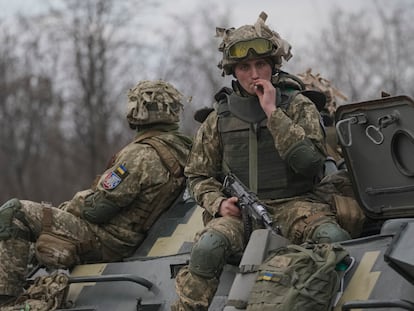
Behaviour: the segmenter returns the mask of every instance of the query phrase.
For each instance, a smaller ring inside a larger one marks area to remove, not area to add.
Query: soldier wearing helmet
[[[311,67],[304,72],[297,75],[304,83],[306,90],[314,90],[320,92],[325,95],[326,102],[320,109],[320,113],[322,117],[325,128],[327,145],[326,145],[328,154],[336,161],[340,161],[342,157],[342,153],[336,137],[336,130],[334,124],[335,118],[335,114],[337,107],[339,101],[345,102],[347,98],[340,90],[333,86],[331,82],[320,75],[320,73],[314,74],[313,75]]]
[[[303,73],[299,73],[298,76],[303,82],[307,90],[316,90],[324,94],[326,98],[326,104],[320,109],[331,119],[324,122],[325,126],[330,126],[334,121],[336,109],[337,109],[338,101],[346,101],[348,98],[328,80],[322,77],[320,73],[314,74],[310,68]]]
[[[312,190],[321,177],[326,154],[324,136],[319,113],[314,103],[302,93],[304,86],[300,79],[280,70],[283,60],[288,60],[292,57],[290,45],[265,24],[267,16],[263,11],[255,24],[226,29],[218,28],[217,33],[222,39],[219,49],[223,57],[218,66],[225,75],[233,75],[232,88],[224,87],[215,96],[214,110],[210,112],[197,131],[185,170],[190,191],[199,205],[204,208],[203,220],[206,226],[196,235],[189,264],[181,269],[176,278],[177,301],[171,306],[171,310],[207,310],[215,294],[224,264],[242,253],[248,240],[237,197],[228,197],[223,189],[223,182],[227,172],[231,172],[256,194],[272,215],[274,223],[278,225],[282,234],[293,243],[312,241],[317,243],[341,241],[350,238],[349,234],[339,226],[329,204],[315,200]]]
[[[222,59],[218,65],[219,68],[223,70],[223,75],[234,74],[234,66],[243,60],[260,57],[265,57],[271,64],[274,69],[279,69],[282,65],[282,59],[288,60],[292,57],[290,44],[281,38],[277,32],[271,30],[265,23],[267,16],[263,11],[255,25],[245,25],[238,28],[231,28],[227,29],[221,28],[216,28],[216,32],[217,36],[222,37],[222,41],[218,49],[222,54]]]
[[[133,254],[145,237],[146,233],[162,212],[166,210],[181,193],[186,184],[183,170],[191,145],[191,139],[179,133],[178,129],[183,96],[173,85],[161,80],[148,81],[144,79],[128,92],[128,107],[127,120],[131,128],[138,130],[136,137],[113,157],[107,168],[91,188],[76,193],[72,200],[62,203],[58,208],[42,203],[16,199],[11,199],[0,207],[0,296],[4,301],[20,294],[24,284],[30,244],[34,243],[37,260],[48,267],[67,268],[86,262],[117,261]]]
[[[334,167],[330,169],[330,174],[327,174],[315,188],[314,193],[318,195],[323,201],[328,202],[334,207],[336,216],[341,226],[347,230],[353,238],[360,236],[366,218],[356,199],[348,172],[347,172],[340,145],[338,143],[335,125],[335,113],[338,105],[343,104],[348,98],[328,80],[322,77],[320,73],[314,74],[310,68],[304,72],[297,75],[304,83],[306,90],[319,92],[325,96],[325,104],[319,107],[320,113],[322,117],[326,135],[326,146],[328,157],[325,166],[330,162]]]
[[[128,91],[128,108],[127,119],[129,124],[132,129],[136,129],[148,127],[153,127],[154,124],[178,124],[181,110],[182,110],[182,94],[169,83],[162,81],[148,81],[144,80],[139,83],[133,88]]]

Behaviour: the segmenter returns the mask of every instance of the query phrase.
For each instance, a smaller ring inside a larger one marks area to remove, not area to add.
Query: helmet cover
[[[182,100],[183,96],[172,84],[161,80],[156,80],[152,81],[148,80],[142,80],[133,88],[128,91],[127,118],[129,124],[132,129],[137,128],[137,126],[150,124],[163,123],[169,124],[179,122],[180,112],[183,108]]]
[[[245,25],[238,28],[216,28],[216,36],[222,38],[222,41],[217,49],[223,54],[223,59],[219,62],[218,67],[223,70],[223,76],[228,75],[233,73],[233,67],[241,61],[254,58],[268,57],[277,69],[281,67],[282,63],[282,58],[287,61],[292,57],[291,50],[291,45],[286,40],[282,39],[278,33],[270,29],[265,23],[268,15],[263,11],[254,25]],[[237,58],[231,57],[230,49],[235,43],[257,39],[262,38],[269,40],[272,46],[268,53],[263,53],[259,55],[253,53],[249,53],[243,58]]]
[[[335,114],[337,106],[337,100],[338,98],[345,101],[347,100],[347,97],[340,91],[332,85],[330,81],[322,77],[319,73],[313,75],[311,67],[306,72],[296,75],[301,78],[301,79],[305,85],[305,90],[315,90],[323,93],[326,97],[326,103],[324,109],[332,116]]]

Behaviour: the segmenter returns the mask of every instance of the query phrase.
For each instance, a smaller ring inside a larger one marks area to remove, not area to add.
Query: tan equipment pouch
[[[1,310],[8,311],[24,310],[37,311],[53,311],[62,308],[66,308],[65,302],[70,284],[68,275],[56,271],[49,275],[41,276],[36,277],[33,284],[21,295],[16,300],[12,305],[6,307],[2,307]]]
[[[35,247],[36,256],[41,263],[49,267],[64,268],[71,267],[76,264],[80,263],[78,256],[77,248],[75,243],[68,239],[55,235],[50,232],[42,232],[37,241]]]
[[[338,222],[342,228],[349,232],[352,238],[359,237],[362,231],[364,223],[366,218],[364,213],[358,203],[355,199],[351,197],[334,194],[333,197],[333,203],[336,210]]]

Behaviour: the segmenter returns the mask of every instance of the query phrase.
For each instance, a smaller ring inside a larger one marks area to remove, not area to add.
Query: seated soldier
[[[341,91],[334,87],[330,81],[322,77],[319,73],[313,75],[312,69],[308,69],[306,72],[298,74],[304,84],[306,89],[323,93],[326,98],[326,102],[323,107],[319,107],[320,113],[322,117],[326,135],[326,146],[328,158],[334,159],[337,172],[333,171],[324,178],[320,183],[315,186],[314,191],[319,200],[326,202],[333,207],[339,224],[350,233],[352,238],[359,237],[362,233],[366,218],[361,208],[356,200],[349,175],[345,168],[342,151],[337,139],[335,124],[335,113],[337,108],[337,104],[342,103],[348,99]]]
[[[338,102],[347,100],[347,97],[338,89],[332,85],[330,81],[322,77],[319,73],[315,74],[312,73],[312,69],[309,68],[306,72],[298,74],[305,86],[306,90],[313,90],[318,91],[324,94],[326,98],[326,102],[324,107],[320,107],[320,113],[322,117],[326,133],[326,144],[328,155],[332,157],[338,162],[342,157],[341,149],[337,141],[335,125],[335,114]]]
[[[210,112],[198,130],[185,169],[189,189],[195,200],[204,209],[203,218],[205,227],[196,234],[188,265],[180,269],[176,277],[176,291],[178,298],[171,306],[173,311],[208,310],[218,288],[220,277],[225,264],[245,250],[250,231],[245,224],[238,204],[239,198],[225,193],[223,186],[226,174],[230,172],[237,176],[258,198],[268,210],[275,225],[279,227],[283,236],[295,244],[311,241],[317,243],[328,243],[350,239],[349,233],[340,227],[330,205],[314,199],[312,191],[321,176],[326,155],[324,135],[320,122],[320,116],[313,102],[301,93],[302,89],[301,81],[296,77],[280,70],[283,60],[291,59],[290,44],[266,25],[267,14],[262,12],[254,25],[244,25],[238,28],[215,28],[222,41],[217,49],[223,54],[219,66],[224,75],[231,75],[235,78],[231,83],[232,88],[224,87],[215,96],[214,110]]]
[[[133,254],[145,237],[146,233],[161,213],[167,209],[181,193],[185,186],[183,168],[191,147],[191,139],[179,133],[179,116],[183,106],[181,93],[172,85],[160,80],[150,81],[144,80],[128,91],[128,107],[127,120],[131,128],[137,131],[136,137],[113,157],[108,167],[96,184],[89,189],[76,193],[71,201],[62,203],[58,208],[39,203],[14,198],[3,204],[0,208],[0,304],[11,300],[22,292],[26,277],[30,246],[33,242],[37,261],[48,267],[57,268],[68,268],[81,263],[118,261]]]

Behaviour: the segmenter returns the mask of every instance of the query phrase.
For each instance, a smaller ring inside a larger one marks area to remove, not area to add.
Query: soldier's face
[[[255,88],[256,80],[260,79],[271,80],[272,74],[272,69],[270,64],[264,59],[253,59],[242,61],[235,65],[234,72],[235,76],[238,80],[243,89],[252,95],[256,95]]]

